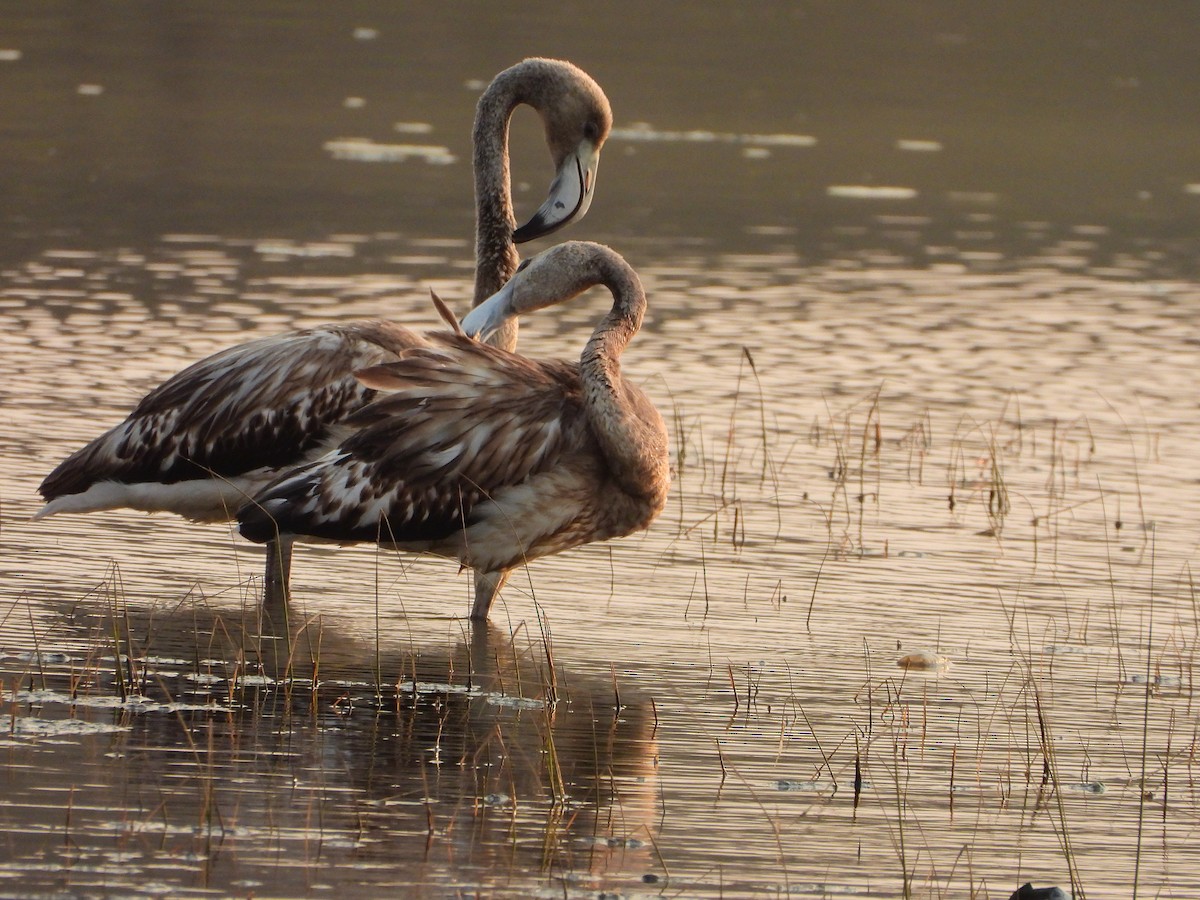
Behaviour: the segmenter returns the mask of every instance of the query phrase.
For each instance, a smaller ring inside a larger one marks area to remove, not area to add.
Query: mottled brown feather
[[[223,351],[191,365],[148,393],[124,421],[67,458],[44,480],[39,490],[46,499],[81,492],[99,481],[172,483],[197,478],[235,476],[258,469],[277,469],[300,464],[312,450],[332,440],[334,427],[375,395],[351,374],[358,368],[393,359],[422,338],[409,329],[388,322],[368,321],[345,326],[328,326],[252,341]]]

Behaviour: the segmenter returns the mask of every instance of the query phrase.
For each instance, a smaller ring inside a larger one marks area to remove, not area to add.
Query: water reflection
[[[656,866],[650,854],[657,806],[655,725],[645,698],[627,689],[615,710],[613,684],[552,670],[541,640],[485,627],[444,649],[388,651],[348,637],[318,620],[298,625],[290,636],[260,629],[247,619],[196,606],[152,613],[129,608],[115,620],[78,606],[62,612],[65,643],[93,646],[93,656],[45,657],[21,668],[10,658],[3,667],[13,722],[39,721],[41,729],[15,728],[4,742],[11,778],[0,823],[13,852],[0,874],[29,888],[88,892],[116,875],[101,864],[114,842],[122,849],[120,880],[138,884],[170,860],[188,860],[180,885],[196,889],[213,882],[285,893],[315,890],[330,865],[353,865],[359,885],[379,889],[440,883],[465,891],[503,887],[510,872],[574,884],[637,878]],[[116,658],[102,656],[102,635],[114,635],[121,645],[121,681],[115,677]],[[47,848],[44,835],[63,827],[63,844]],[[74,724],[95,723],[95,735]]]

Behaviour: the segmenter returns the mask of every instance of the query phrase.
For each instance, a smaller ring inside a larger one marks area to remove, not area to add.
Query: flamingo
[[[667,431],[661,416],[645,393],[622,375],[620,355],[639,329],[647,305],[638,274],[615,251],[595,243],[567,241],[525,262],[500,291],[470,312],[456,332],[435,333],[401,353],[397,361],[371,366],[358,374],[361,381],[382,395],[346,420],[355,432],[327,456],[282,477],[237,513],[241,534],[253,542],[270,542],[278,534],[293,539],[373,543],[453,558],[477,573],[472,620],[486,620],[494,598],[513,568],[533,559],[646,528],[664,508],[670,481]],[[536,360],[481,342],[504,330],[516,316],[571,299],[594,285],[605,285],[613,295],[613,307],[596,327],[578,362]]]

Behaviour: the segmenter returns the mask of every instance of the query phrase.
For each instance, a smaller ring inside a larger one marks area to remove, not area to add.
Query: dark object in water
[[[1009,900],[1070,900],[1070,896],[1059,887],[1033,888],[1031,883],[1026,883],[1010,896]]]

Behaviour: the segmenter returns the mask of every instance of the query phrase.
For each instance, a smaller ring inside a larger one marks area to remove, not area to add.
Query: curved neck
[[[586,379],[590,376],[615,382],[621,380],[620,356],[640,327],[646,306],[645,293],[633,269],[616,270],[605,261],[600,264],[601,274],[598,282],[609,288],[614,298],[613,306],[597,326],[587,344],[581,357],[581,369]]]
[[[476,212],[476,250],[477,260],[474,305],[478,304],[504,286],[518,264],[517,252],[512,240],[512,233],[516,226],[511,193],[508,139],[510,118],[519,101],[509,84],[496,81],[482,97],[478,106],[473,135]]]
[[[520,260],[511,236],[516,226],[511,193],[508,139],[510,119],[513,111],[522,101],[519,82],[506,72],[497,77],[481,97],[477,109],[473,132],[473,143],[476,210],[476,271],[473,306],[477,306],[505,285],[516,269]],[[510,350],[516,349],[517,328],[515,320],[494,335],[487,342]]]
[[[613,476],[625,491],[635,496],[648,496],[662,491],[669,478],[665,470],[666,440],[661,417],[639,390],[625,383],[620,366],[621,354],[640,328],[646,306],[645,292],[635,272],[622,262],[618,267],[608,259],[600,259],[600,280],[614,295],[613,307],[599,324],[581,355],[580,370],[589,419]]]

